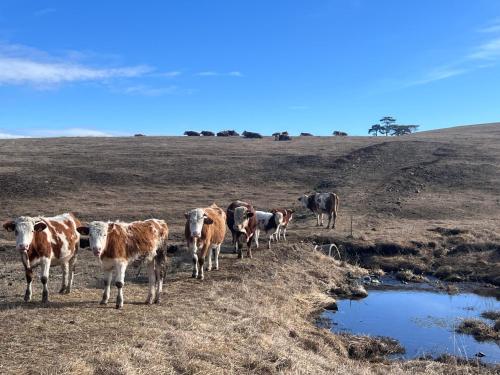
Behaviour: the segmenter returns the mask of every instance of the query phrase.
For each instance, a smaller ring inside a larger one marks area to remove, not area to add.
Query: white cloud
[[[0,139],[11,139],[22,138],[26,138],[26,136],[13,134],[8,133],[4,133],[0,132]]]
[[[41,87],[79,81],[103,81],[115,78],[124,78],[139,77],[152,70],[151,68],[143,65],[126,67],[102,68],[94,67],[75,62],[70,57],[60,58],[53,57],[42,51],[27,47],[18,45],[0,45],[0,85],[29,85]]]
[[[116,135],[109,133],[97,130],[84,128],[65,128],[67,129],[51,130],[38,130],[31,133],[32,137],[111,137]]]
[[[180,93],[181,91],[177,86],[159,87],[152,87],[144,85],[136,85],[127,87],[119,91],[126,94],[136,95],[153,96],[159,96],[163,95]]]
[[[159,75],[164,77],[168,77],[170,78],[179,76],[183,73],[179,71],[168,71],[170,72],[160,73]]]
[[[212,71],[204,71],[202,72],[196,73],[197,76],[218,76],[219,74],[219,73]]]
[[[476,60],[489,60],[496,59],[500,57],[500,37],[497,37],[486,42],[477,47],[473,53],[468,56],[469,59]]]
[[[214,71],[204,71],[194,74],[197,76],[203,76],[207,77],[212,76],[224,76],[239,77],[243,77],[243,74],[239,71],[231,71],[226,73],[222,73]]]
[[[20,58],[13,58],[0,56],[0,84],[6,85],[7,84],[15,85],[30,84],[40,85],[49,84],[57,84],[78,81],[100,81],[111,78],[122,77],[138,77],[151,70],[148,67],[142,66],[106,69],[94,68],[77,64],[70,63],[59,63],[41,62]]]
[[[432,70],[426,74],[421,79],[408,83],[407,86],[412,86],[421,85],[445,79],[464,74],[468,72],[468,70],[464,68],[443,67],[439,67]]]
[[[479,45],[473,48],[471,52],[450,64],[436,67],[424,74],[422,78],[405,84],[406,87],[410,86],[421,85],[465,74],[478,70],[495,66],[500,58],[500,36],[490,37],[486,40],[484,40]],[[484,33],[500,33],[500,20],[496,20],[489,26],[477,31]]]

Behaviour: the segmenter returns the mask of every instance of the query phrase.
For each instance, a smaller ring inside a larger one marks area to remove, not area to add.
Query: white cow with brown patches
[[[204,208],[196,208],[186,213],[185,236],[188,248],[192,251],[193,269],[192,277],[204,280],[204,262],[207,255],[209,255],[207,272],[212,270],[212,253],[215,252],[215,269],[219,270],[219,263],[218,259],[222,242],[224,241],[226,230],[226,215],[224,211],[213,203],[211,206]]]
[[[14,232],[16,237],[16,249],[20,253],[25,270],[27,285],[24,298],[26,302],[30,301],[32,296],[32,288],[33,268],[39,265],[41,266],[41,282],[43,287],[42,298],[43,303],[48,302],[48,285],[49,273],[51,264],[60,264],[63,272],[62,285],[59,293],[64,294],[70,293],[72,286],[80,236],[76,229],[81,223],[71,212],[53,217],[32,217],[22,216],[4,223],[3,227],[9,232]]]
[[[116,308],[123,307],[123,289],[126,268],[132,261],[143,259],[147,264],[149,283],[149,291],[146,304],[156,303],[160,303],[163,282],[162,271],[162,265],[166,252],[165,247],[169,232],[167,224],[162,220],[151,219],[143,221],[136,221],[131,223],[94,221],[87,226],[78,227],[78,232],[89,237],[90,247],[95,256],[99,258],[104,272],[105,286],[101,304],[107,304],[109,299],[112,276],[115,270],[115,284],[118,290],[116,302]]]

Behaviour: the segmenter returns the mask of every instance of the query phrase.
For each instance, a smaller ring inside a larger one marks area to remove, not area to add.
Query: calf
[[[79,226],[78,233],[89,236],[90,247],[95,256],[99,258],[104,272],[105,286],[101,304],[108,304],[113,270],[115,270],[115,284],[118,289],[116,304],[117,309],[123,307],[123,291],[125,272],[129,263],[139,259],[146,260],[149,279],[149,291],[146,304],[156,303],[160,302],[163,282],[161,264],[165,253],[164,248],[169,234],[168,225],[162,220],[150,219],[143,221],[136,221],[131,223],[94,221],[87,226]],[[156,287],[156,296],[154,296]]]
[[[280,212],[273,212],[255,211],[256,215],[257,225],[255,232],[255,241],[257,249],[260,243],[258,243],[260,231],[265,231],[266,234],[270,232],[272,233],[269,235],[268,244],[268,249],[272,248],[271,247],[271,242],[275,235],[278,237],[278,233],[279,229],[283,222],[283,214]]]
[[[42,298],[43,303],[48,302],[48,280],[51,263],[60,264],[63,272],[62,283],[59,293],[64,294],[70,293],[73,281],[75,265],[79,246],[79,234],[77,230],[80,222],[73,214],[68,213],[55,217],[31,217],[21,216],[2,225],[9,232],[15,232],[16,240],[16,248],[19,252],[24,266],[27,284],[24,299],[27,303],[32,298],[32,286],[33,268],[40,264],[41,267],[41,282],[43,287]]]
[[[190,211],[185,214],[187,220],[185,226],[185,236],[188,248],[192,251],[193,258],[193,270],[192,277],[204,280],[204,272],[203,267],[206,255],[209,255],[207,272],[212,270],[212,253],[215,249],[215,270],[219,269],[218,259],[220,251],[221,245],[224,239],[226,231],[226,213],[214,203],[210,207],[204,208],[197,208]],[[198,249],[202,250],[198,253]]]
[[[240,237],[244,235],[247,245],[247,256],[252,259],[251,244],[257,225],[255,214],[255,210],[252,205],[242,201],[233,201],[226,210],[227,217],[226,218],[227,224],[232,234],[232,242],[235,247],[235,251],[238,252],[238,257],[243,259],[242,246],[240,243]]]
[[[335,228],[335,225],[338,212],[339,200],[338,196],[334,193],[312,193],[308,195],[306,193],[297,200],[302,203],[304,207],[308,208],[317,215],[317,226],[323,226],[323,214],[327,214],[329,219],[328,224],[326,228],[328,229],[333,217],[333,222],[331,228]]]
[[[286,235],[287,227],[290,221],[292,220],[293,214],[296,211],[292,209],[278,208],[276,208],[270,211],[273,213],[276,212],[281,212],[283,216],[283,221],[281,225],[279,226],[277,234],[277,240],[281,240],[281,234],[283,234],[283,237],[286,242]]]

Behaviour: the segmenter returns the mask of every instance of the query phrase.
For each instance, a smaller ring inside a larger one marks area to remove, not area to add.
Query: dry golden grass
[[[223,254],[220,271],[208,272],[206,282],[190,279],[190,267],[185,253],[174,259],[177,267],[168,273],[162,305],[147,306],[142,304],[146,294],[146,284],[126,280],[124,310],[116,310],[111,306],[102,307],[98,305],[101,293],[96,277],[101,273],[89,252],[82,251],[74,292],[66,297],[52,293],[48,306],[40,305],[39,285],[35,285],[34,302],[27,304],[21,302],[24,285],[20,273],[10,286],[3,282],[0,306],[0,372],[16,374],[43,374],[66,373],[97,374],[163,374],[174,373],[189,374],[248,373],[271,374],[275,373],[340,374],[424,373],[439,374],[461,373],[466,374],[494,371],[467,365],[446,364],[430,361],[390,362],[385,360],[368,362],[393,349],[373,339],[334,335],[326,329],[317,328],[314,322],[318,312],[332,300],[324,294],[329,289],[346,283],[346,273],[363,274],[363,270],[337,262],[317,252],[313,253],[299,245],[289,244],[274,249],[257,251],[253,260],[237,260],[233,254]],[[7,269],[19,268],[18,260],[12,256],[5,260]],[[54,292],[60,279],[58,272],[53,272],[50,288]],[[360,360],[350,359],[364,356],[368,358]]]

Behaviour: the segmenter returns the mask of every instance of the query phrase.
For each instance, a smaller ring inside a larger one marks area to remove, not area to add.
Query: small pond
[[[492,363],[500,363],[500,347],[494,342],[478,342],[472,336],[455,333],[453,328],[464,318],[480,318],[481,312],[489,310],[500,310],[500,302],[492,297],[483,297],[475,294],[467,293],[452,295],[419,290],[371,290],[368,297],[361,300],[338,300],[338,312],[325,312],[323,317],[327,318],[332,324],[331,330],[335,332],[343,332],[376,336],[386,336],[397,339],[405,348],[406,352],[398,358],[413,358],[425,355],[437,356],[446,353],[474,360],[476,353],[481,352],[485,354],[481,361]],[[494,322],[485,320],[490,324]]]

